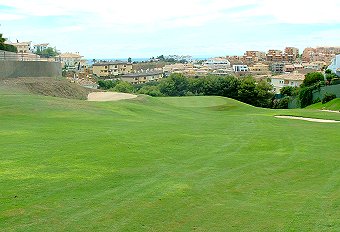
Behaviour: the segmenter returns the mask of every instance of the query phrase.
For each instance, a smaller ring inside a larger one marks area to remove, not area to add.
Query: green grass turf
[[[134,100],[100,103],[23,94],[0,90],[0,231],[307,231],[340,231],[340,153],[339,146],[340,124],[327,124],[274,118],[273,115],[293,115],[340,120],[340,115],[312,110],[272,110],[255,108],[233,100],[220,97],[200,97],[162,98],[140,97]]]
[[[320,102],[307,107],[307,109],[322,109],[329,110],[340,111],[340,98],[337,98],[333,100],[324,104],[323,104]]]

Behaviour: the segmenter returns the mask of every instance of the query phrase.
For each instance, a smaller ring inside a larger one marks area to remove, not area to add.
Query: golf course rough
[[[140,97],[133,99],[114,102],[93,102],[58,98],[11,92],[0,88],[0,231],[202,231],[340,231],[340,154],[339,147],[340,127],[338,123],[318,123],[296,120],[276,119],[275,115],[287,115],[323,119],[340,120],[340,115],[314,109],[302,110],[273,110],[256,108],[230,99],[219,97],[197,97],[163,98]]]

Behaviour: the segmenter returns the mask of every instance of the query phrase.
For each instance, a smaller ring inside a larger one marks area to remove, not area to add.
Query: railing
[[[40,56],[32,53],[17,53],[0,50],[0,60],[13,61],[54,61],[54,59],[41,58]]]

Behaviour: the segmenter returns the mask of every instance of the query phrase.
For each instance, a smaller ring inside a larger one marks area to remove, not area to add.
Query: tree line
[[[258,107],[271,108],[273,103],[273,99],[274,95],[272,91],[273,87],[266,81],[262,81],[256,82],[254,78],[250,76],[243,78],[237,78],[233,76],[208,76],[200,78],[188,78],[181,74],[171,74],[168,78],[164,78],[159,82],[153,82],[137,85],[133,85],[126,82],[118,81],[100,80],[98,83],[100,89],[110,89],[115,91],[144,94],[152,96],[199,96],[203,95],[210,96],[220,96],[232,98]]]

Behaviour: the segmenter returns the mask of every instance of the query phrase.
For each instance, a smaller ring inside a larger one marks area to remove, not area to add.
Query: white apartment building
[[[331,70],[333,71],[331,72],[333,72],[338,76],[340,77],[340,55],[336,55],[334,59],[333,58],[331,65],[327,68]]]
[[[246,65],[233,65],[233,71],[236,72],[248,72],[249,70],[248,66]]]

